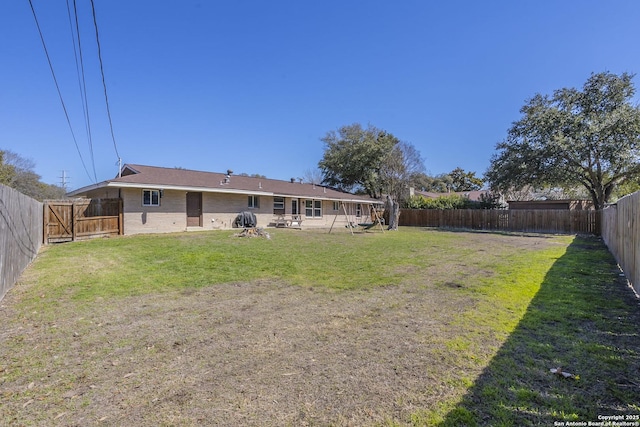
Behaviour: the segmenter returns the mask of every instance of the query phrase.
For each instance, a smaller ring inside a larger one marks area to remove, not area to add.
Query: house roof
[[[121,176],[90,186],[81,188],[68,193],[68,196],[79,196],[92,190],[106,187],[117,188],[136,188],[193,191],[203,192],[263,195],[282,197],[295,197],[368,203],[381,203],[379,200],[344,192],[321,185],[245,176],[222,173],[198,171],[175,168],[168,168],[129,164],[125,164],[122,169]]]
[[[507,203],[513,203],[517,204],[520,203],[525,204],[523,203],[530,204],[563,204],[581,202],[591,202],[587,199],[539,199],[537,200],[508,200]]]
[[[539,200],[517,201],[507,201],[510,209],[558,209],[585,210],[593,208],[593,203],[591,200],[575,199],[554,199],[552,200]]]

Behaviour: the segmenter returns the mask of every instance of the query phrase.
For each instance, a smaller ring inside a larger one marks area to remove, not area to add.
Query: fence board
[[[637,293],[640,293],[640,260],[637,259],[640,254],[640,222],[638,217],[640,204],[640,191],[619,200],[616,205],[606,208],[603,212],[602,238],[624,272],[626,277],[629,281]]]
[[[0,184],[0,301],[8,290],[16,283],[23,271],[36,256],[42,244],[43,209],[41,203],[6,186]]]
[[[575,234],[582,233],[600,235],[600,211],[588,210],[577,211],[563,210],[457,210],[430,210],[404,209],[401,213],[399,224],[405,226],[414,226],[482,230],[496,230],[525,232],[566,233]]]

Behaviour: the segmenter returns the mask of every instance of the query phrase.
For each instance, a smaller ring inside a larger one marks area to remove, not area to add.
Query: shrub
[[[435,198],[429,198],[419,195],[410,197],[406,204],[406,208],[417,209],[473,209],[477,203],[471,201],[467,198],[459,195],[448,195]]]
[[[410,209],[500,209],[504,208],[500,199],[500,195],[493,193],[480,194],[480,201],[472,201],[463,195],[457,194],[444,195],[436,198],[428,198],[421,195],[415,195],[410,197],[405,203],[404,207]]]

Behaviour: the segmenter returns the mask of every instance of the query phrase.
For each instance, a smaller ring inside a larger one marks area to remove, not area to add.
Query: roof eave
[[[174,185],[156,184],[150,184],[115,182],[111,182],[107,185],[110,187],[121,188],[156,189],[161,190],[170,190],[194,192],[222,193],[229,194],[261,195],[272,196],[273,192],[247,190],[228,188],[217,188],[209,187],[187,186]]]
[[[73,197],[86,192],[102,188],[108,186],[108,182],[104,181],[106,182],[102,182],[95,184],[94,184],[77,189],[70,192],[66,193],[66,197]]]

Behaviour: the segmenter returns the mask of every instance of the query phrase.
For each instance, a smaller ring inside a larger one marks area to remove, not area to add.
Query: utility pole
[[[60,177],[61,181],[61,185],[60,185],[65,191],[67,190],[68,180],[69,177],[66,175],[66,171],[64,170],[62,170],[62,174]]]

